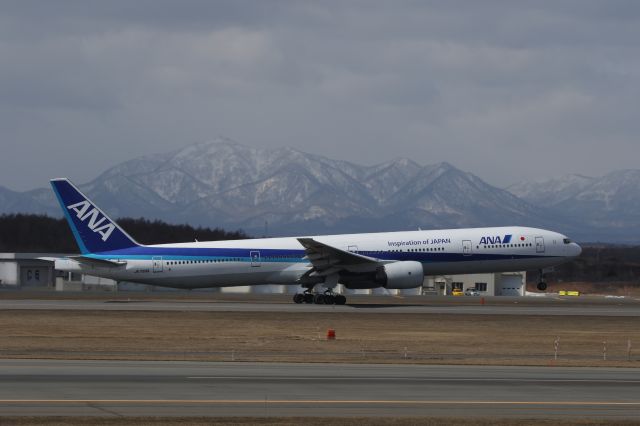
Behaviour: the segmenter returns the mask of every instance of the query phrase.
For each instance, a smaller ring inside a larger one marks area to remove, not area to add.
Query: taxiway
[[[566,417],[638,418],[640,411],[640,370],[616,368],[507,367],[327,364],[221,363],[167,362],[22,360],[0,360],[0,415],[93,416],[417,416]]]

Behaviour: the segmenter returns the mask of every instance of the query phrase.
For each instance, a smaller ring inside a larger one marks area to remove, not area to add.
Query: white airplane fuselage
[[[56,269],[84,273],[116,280],[187,289],[268,284],[298,285],[313,266],[299,239],[291,237],[152,245],[139,245],[135,247],[84,254],[88,258],[123,263],[118,267],[80,262],[69,258],[56,259]],[[582,249],[562,234],[537,228],[509,226],[501,227],[335,235],[307,237],[325,245],[379,261],[381,265],[399,262],[420,262],[424,276],[494,272],[505,272],[548,268],[565,262],[579,255]],[[356,288],[373,288],[381,286],[365,280]],[[351,274],[357,273],[357,265],[349,269]]]

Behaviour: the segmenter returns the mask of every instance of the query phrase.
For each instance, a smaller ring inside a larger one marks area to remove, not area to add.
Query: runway
[[[0,415],[73,416],[338,416],[441,416],[634,418],[640,418],[640,369],[527,367],[438,366],[392,365],[229,363],[96,361],[5,360],[0,360]]]
[[[0,310],[53,310],[130,311],[198,311],[221,312],[291,312],[295,313],[334,312],[367,313],[385,314],[390,313],[435,314],[537,315],[552,316],[599,316],[622,317],[640,317],[640,302],[628,300],[617,300],[579,303],[563,300],[541,300],[522,298],[513,298],[507,301],[496,298],[488,299],[483,306],[479,298],[465,299],[463,303],[457,304],[443,303],[436,301],[417,304],[405,303],[366,304],[362,303],[337,306],[265,302],[193,301],[105,300],[46,300],[30,299],[16,300],[0,299]]]

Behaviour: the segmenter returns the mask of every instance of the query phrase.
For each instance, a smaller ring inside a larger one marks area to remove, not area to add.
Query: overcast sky
[[[320,1],[98,0],[58,1],[0,0],[0,185],[19,191],[47,185],[48,178],[66,176],[83,183],[116,163],[147,153],[165,152],[222,135],[252,147],[289,147],[364,164],[373,164],[404,156],[423,164],[447,161],[498,186],[529,179],[573,173],[597,175],[624,168],[640,168],[640,1],[358,1]]]

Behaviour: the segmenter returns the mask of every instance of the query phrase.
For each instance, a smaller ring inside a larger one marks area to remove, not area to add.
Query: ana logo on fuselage
[[[115,225],[108,221],[105,216],[101,216],[99,211],[86,200],[78,203],[67,206],[68,209],[74,211],[80,221],[84,222],[89,219],[87,225],[92,231],[101,235],[103,241],[107,241],[107,240],[115,229]]]
[[[513,235],[507,234],[509,235],[505,235],[502,239],[500,236],[491,237],[493,236],[485,236],[480,239],[480,244],[488,245],[499,244],[509,244],[511,240],[512,236]]]

